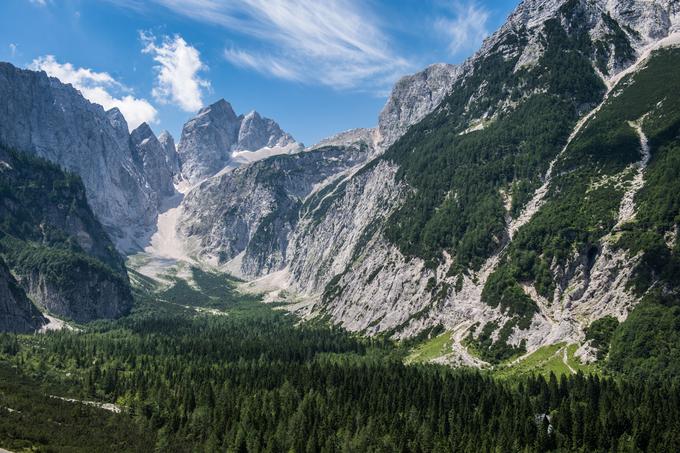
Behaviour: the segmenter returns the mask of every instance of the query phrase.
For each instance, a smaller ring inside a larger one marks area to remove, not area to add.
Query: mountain
[[[182,164],[182,176],[193,184],[213,175],[228,166],[236,167],[241,164],[278,154],[287,154],[300,151],[302,146],[280,128],[277,123],[270,119],[261,117],[256,111],[237,116],[229,103],[222,99],[199,111],[196,117],[187,122],[184,126],[177,150]]]
[[[18,318],[24,321],[2,326],[8,330],[34,330],[42,321],[42,317],[26,298],[26,294],[37,305],[52,314],[81,322],[102,318],[115,318],[130,311],[132,297],[124,262],[87,203],[86,191],[79,177],[62,171],[59,167],[44,160],[0,147],[0,253],[2,286],[8,288],[15,302],[8,298],[3,304],[18,307],[24,314]],[[5,262],[11,273],[5,272]]]
[[[0,258],[0,332],[16,332],[21,333],[34,332],[47,323],[47,321],[29,299],[11,274],[5,262]]]
[[[66,170],[78,174],[85,185],[89,202],[93,210],[121,250],[129,251],[140,248],[147,230],[155,224],[158,208],[164,195],[169,189],[166,182],[162,182],[154,163],[156,149],[136,149],[131,143],[127,124],[121,112],[115,108],[107,112],[100,106],[85,100],[76,89],[40,72],[19,69],[7,63],[0,63],[0,97],[3,101],[0,106],[0,144],[20,151],[29,152],[59,165]],[[143,132],[148,136],[148,128]],[[147,176],[146,171],[153,173]]]
[[[173,150],[169,146],[175,147],[173,143],[169,143],[172,139],[172,137],[164,139],[166,144],[164,145],[158,140],[147,123],[143,123],[130,133],[131,148],[133,152],[133,156],[142,170],[151,188],[154,192],[162,197],[172,196],[175,191],[173,184],[173,179],[176,161],[174,157]]]
[[[609,257],[605,234],[620,200],[636,196],[623,188],[598,194],[609,202],[608,209],[594,202],[595,192],[584,193],[588,187],[607,187],[605,175],[623,180],[633,177],[620,172],[643,161],[640,138],[627,121],[637,121],[650,110],[650,122],[657,102],[670,106],[674,84],[665,77],[664,90],[634,110],[638,116],[617,120],[628,142],[616,143],[615,166],[592,154],[601,147],[612,147],[601,138],[584,152],[584,133],[600,126],[603,134],[612,132],[612,125],[593,122],[627,96],[606,93],[636,93],[636,74],[620,80],[622,68],[650,68],[652,60],[645,60],[647,46],[670,34],[678,20],[677,5],[659,2],[654,9],[632,2],[627,8],[603,2],[555,2],[523,1],[501,30],[488,39],[478,54],[462,65],[462,72],[436,110],[414,126],[379,158],[348,182],[345,196],[337,199],[322,222],[311,222],[291,240],[291,285],[309,295],[322,294],[315,308],[350,329],[407,337],[440,324],[455,333],[456,348],[447,360],[472,364],[480,362],[465,347],[490,362],[555,341],[583,341],[583,330],[593,321],[610,313],[622,319],[640,298],[623,289],[633,282],[619,273],[634,271],[626,256]],[[355,225],[338,235],[338,224]],[[580,163],[584,177],[576,179],[576,163]],[[364,234],[356,233],[356,226],[364,227]],[[667,24],[663,30],[649,24]]]
[[[410,126],[418,122],[438,106],[451,89],[455,80],[463,74],[463,67],[446,64],[434,64],[422,71],[413,75],[406,76],[397,81],[386,104],[380,114],[378,128],[380,148],[386,149],[405,133]]]
[[[276,248],[264,247],[277,264],[260,259],[243,261],[260,242],[243,219],[261,221],[261,199],[251,194],[270,193],[268,180],[244,171],[201,186],[186,201],[182,232],[199,242],[200,254],[213,257],[244,277],[258,277],[277,270],[277,283],[307,300],[306,309],[352,330],[404,338],[443,329],[453,332],[454,348],[443,361],[480,366],[536,350],[543,345],[566,341],[583,345],[578,354],[591,361],[594,353],[584,334],[592,323],[612,316],[622,323],[644,297],[664,297],[677,291],[677,202],[655,200],[674,186],[665,172],[673,173],[677,121],[675,68],[680,62],[675,45],[680,25],[680,7],[676,1],[642,1],[528,0],[521,3],[498,32],[487,39],[478,53],[459,66],[436,65],[398,82],[379,119],[377,129],[349,131],[321,143],[348,149],[360,143],[370,144],[369,158],[348,169],[340,168],[303,196],[302,209],[296,202],[263,211],[277,219],[291,219],[277,232]],[[285,175],[278,163],[292,159],[282,155],[277,161],[263,160],[257,168]]]
[[[339,179],[365,161],[369,154],[368,146],[350,146],[346,147],[326,146],[314,150],[288,155],[274,156],[210,178],[188,193],[182,203],[178,227],[180,235],[195,245],[194,254],[221,265],[238,257],[229,270],[238,275],[257,276],[280,270],[286,264],[288,240],[299,219],[305,215],[323,209],[323,200],[312,200],[310,196],[313,192],[326,193],[318,188],[327,183],[330,178]]]
[[[181,164],[178,156],[174,139],[168,131],[163,131],[157,138],[163,149],[165,156],[166,165],[174,177],[179,177],[181,170]]]

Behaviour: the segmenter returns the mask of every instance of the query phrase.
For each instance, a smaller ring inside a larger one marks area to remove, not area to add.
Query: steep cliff
[[[175,192],[173,184],[173,172],[171,167],[176,163],[173,160],[173,155],[169,153],[169,149],[163,146],[146,123],[142,123],[138,128],[130,133],[131,148],[133,151],[133,157],[141,168],[152,190],[162,197],[170,196]]]
[[[36,331],[47,322],[40,312],[26,296],[25,292],[19,285],[11,274],[4,261],[0,258],[0,332],[11,332],[24,333]]]
[[[240,275],[255,276],[278,270],[285,266],[288,238],[296,225],[301,213],[311,209],[307,201],[309,195],[330,179],[336,178],[365,161],[369,153],[367,146],[337,147],[330,146],[291,155],[278,155],[210,178],[189,193],[182,202],[179,229],[181,235],[193,243],[199,256],[213,260],[221,264],[239,257],[232,270]]]
[[[86,192],[80,179],[41,159],[0,148],[0,253],[17,278],[20,285],[37,305],[55,315],[83,322],[99,318],[116,318],[130,310],[132,297],[123,260],[88,206]]]
[[[130,144],[130,138],[126,121],[118,109],[105,112],[101,106],[89,102],[74,88],[46,75],[45,73],[19,69],[7,63],[0,64],[0,144],[39,156],[57,164],[68,171],[78,174],[85,186],[89,203],[99,219],[122,250],[131,250],[140,247],[139,241],[143,239],[145,230],[154,225],[161,196],[149,183],[145,172],[143,159],[135,159]]]
[[[168,131],[163,131],[158,137],[159,142],[163,148],[165,155],[166,164],[173,176],[176,177],[180,175],[181,166],[174,139]]]
[[[271,119],[263,118],[256,112],[237,116],[229,103],[223,99],[197,112],[197,116],[186,123],[177,149],[182,166],[182,176],[193,184],[213,175],[228,166],[236,167],[244,163],[278,154],[287,154],[300,151],[303,147],[286,133]]]

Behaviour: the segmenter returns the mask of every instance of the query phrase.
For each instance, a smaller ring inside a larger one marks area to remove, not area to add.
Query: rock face
[[[368,165],[347,182],[341,196],[333,200],[320,221],[300,220],[289,244],[289,284],[300,293],[308,295],[316,304],[314,311],[321,311],[348,329],[370,333],[387,331],[398,337],[406,337],[439,323],[456,332],[453,362],[476,363],[460,343],[472,330],[474,324],[494,323],[501,328],[513,316],[484,302],[482,296],[487,280],[498,268],[505,269],[502,252],[512,239],[512,232],[527,224],[539,213],[549,186],[543,192],[537,191],[537,202],[526,205],[536,208],[518,221],[508,220],[509,235],[499,238],[497,249],[479,267],[460,274],[451,271],[452,257],[443,249],[441,264],[434,266],[417,257],[406,257],[395,244],[385,239],[384,230],[411,190],[402,178],[395,178],[401,159],[388,151],[387,155]],[[459,67],[433,67],[447,86],[437,88],[427,71],[399,82],[380,119],[381,140],[389,147],[408,127],[401,124],[401,118],[425,119],[430,111],[425,104],[416,105],[410,99],[437,99],[435,107],[450,93],[454,98],[436,108],[429,123],[407,138],[409,155],[417,155],[434,125],[451,128],[451,136],[482,133],[485,125],[515,110],[521,101],[512,98],[511,91],[504,94],[492,91],[483,72],[493,67],[484,61],[516,61],[516,72],[534,70],[546,51],[545,26],[554,17],[566,33],[577,33],[574,23],[586,30],[592,44],[584,51],[610,87],[618,80],[617,75],[634,64],[651,44],[678,30],[680,19],[677,2],[573,2],[536,0],[522,2],[504,26],[486,41],[478,53]],[[550,342],[580,340],[584,325],[609,313],[621,318],[634,306],[636,297],[625,290],[623,281],[631,278],[635,263],[624,251],[613,251],[605,243],[595,257],[577,256],[570,265],[553,267],[552,272],[558,287],[554,300],[546,301],[532,288],[523,288],[539,309],[527,330],[515,328],[508,341],[517,347],[523,339],[529,350]],[[566,293],[573,302],[565,307],[561,299]],[[463,90],[469,92],[469,96],[454,99]],[[575,136],[586,121],[574,127]],[[524,91],[524,99],[530,98],[533,93]],[[579,17],[571,24],[566,17]]]
[[[30,298],[50,313],[78,322],[87,322],[99,319],[114,319],[129,313],[132,303],[132,299],[128,280],[122,276],[118,278],[91,265],[85,260],[72,263],[71,271],[78,272],[67,281],[58,281],[48,274],[37,269],[23,273],[19,281]]]
[[[238,264],[232,270],[241,275],[256,276],[279,270],[286,264],[288,239],[302,213],[311,209],[307,196],[330,178],[340,178],[342,174],[364,162],[369,154],[368,147],[355,146],[351,147],[325,147],[297,154],[275,156],[216,176],[205,181],[186,196],[182,204],[182,215],[179,222],[181,234],[197,245],[195,250],[199,256],[222,264],[239,256]]]
[[[275,121],[267,118],[263,118],[255,111],[251,111],[242,119],[239,131],[237,144],[235,149],[241,151],[254,151],[266,147],[272,148],[279,147],[284,147],[295,142],[293,138],[290,134],[283,131]]]
[[[132,250],[140,247],[138,236],[155,223],[159,203],[162,196],[153,186],[167,191],[166,183],[159,181],[156,169],[152,169],[154,184],[149,184],[144,167],[144,159],[135,159],[131,147],[127,124],[119,110],[114,108],[106,113],[101,106],[88,102],[72,86],[63,84],[54,78],[48,77],[45,73],[19,69],[7,63],[0,64],[0,144],[44,158],[80,176],[85,186],[92,209],[122,250]]]
[[[524,0],[498,32],[487,39],[478,53],[459,66],[435,65],[397,82],[375,130],[348,131],[319,143],[347,149],[362,142],[371,154],[365,163],[331,169],[296,201],[286,190],[272,190],[267,179],[256,175],[287,175],[281,161],[268,160],[210,180],[186,198],[182,231],[200,244],[200,254],[227,263],[224,268],[252,278],[283,269],[285,286],[311,301],[309,308],[352,330],[408,337],[440,324],[455,333],[451,362],[478,365],[482,362],[468,353],[463,341],[482,341],[485,334],[492,346],[487,357],[498,358],[502,347],[531,350],[548,343],[583,340],[583,329],[593,320],[608,314],[623,319],[640,298],[629,290],[639,258],[612,244],[620,234],[604,213],[618,210],[619,198],[634,199],[646,168],[632,178],[638,185],[620,182],[606,198],[613,208],[588,214],[602,217],[592,226],[553,225],[556,207],[587,206],[597,190],[564,196],[571,187],[607,187],[607,181],[629,181],[623,171],[638,160],[635,149],[621,152],[615,165],[597,155],[580,156],[587,143],[579,138],[601,126],[599,111],[612,115],[630,92],[642,86],[622,77],[645,68],[651,47],[671,44],[673,33],[680,31],[680,4],[671,0],[610,2],[606,1]],[[570,244],[572,256],[545,258],[554,252],[542,244],[562,243],[565,230],[587,235],[597,230],[589,245]],[[642,96],[653,103],[634,118],[620,119],[621,128],[647,114],[669,119],[655,111],[666,107],[670,93]],[[539,111],[548,118],[559,109],[561,116],[532,129],[521,128]],[[457,178],[480,167],[478,187],[460,187]],[[479,206],[480,210],[454,232],[455,212],[463,215]],[[409,236],[403,231],[426,217],[426,221]],[[529,307],[521,315],[508,299]],[[528,259],[535,261],[534,267],[520,274]],[[607,149],[605,135],[595,150]],[[484,195],[469,200],[467,191]],[[594,167],[601,182],[588,173]],[[495,177],[499,165],[508,167]],[[571,70],[561,66],[569,58]],[[540,138],[550,129],[550,139]]]
[[[408,128],[419,121],[436,108],[450,91],[454,82],[463,72],[462,67],[446,64],[435,64],[418,73],[401,78],[395,85],[385,106],[380,114],[378,129],[380,139],[379,145],[382,150],[386,149],[405,133]]]
[[[378,133],[377,128],[358,128],[345,131],[324,139],[309,148],[312,149],[316,149],[328,146],[346,147],[353,146],[366,146],[372,155],[377,151]]]
[[[146,177],[146,179],[153,191],[161,196],[170,196],[174,193],[173,178],[173,173],[171,167],[173,163],[172,155],[168,155],[168,150],[160,142],[146,123],[143,123],[130,134],[131,147],[134,153],[133,156],[141,167]]]
[[[158,140],[163,148],[165,155],[166,164],[173,177],[179,177],[181,169],[181,165],[177,151],[174,139],[168,131],[164,131],[158,136]]]
[[[4,260],[15,275],[19,284],[35,304],[55,315],[83,322],[101,318],[115,318],[128,312],[132,304],[132,297],[124,262],[88,205],[85,188],[78,177],[63,172],[59,167],[44,160],[0,148],[0,223],[5,226],[0,232],[0,259]]]
[[[248,164],[247,156],[264,159],[244,168],[223,172],[207,180],[188,194],[182,204],[178,233],[192,244],[193,252],[204,259],[221,264],[228,262],[228,270],[246,278],[261,276],[284,268],[293,256],[302,257],[303,253],[297,248],[310,249],[316,240],[327,240],[324,255],[343,247],[346,240],[331,236],[307,237],[303,231],[310,231],[324,219],[331,203],[345,195],[346,181],[368,160],[378,155],[412,125],[435,108],[451,88],[451,82],[460,73],[455,66],[441,64],[432,66],[419,74],[402,78],[393,91],[376,128],[348,130],[323,140],[302,153],[272,158],[262,151],[233,153],[230,161],[224,153],[213,153],[219,149],[235,149],[292,147],[297,150],[298,145],[271,120],[263,119],[254,111],[241,120],[224,100],[201,111],[196,118],[185,125],[180,151],[184,163],[183,173],[197,175],[194,179],[213,173],[227,165]],[[316,275],[300,270],[298,279],[305,288],[315,288]],[[351,231],[352,213],[344,213],[351,218],[343,233]],[[384,200],[377,190],[374,201]],[[239,129],[238,140],[234,143],[237,124]],[[328,242],[338,238],[338,243],[332,246]],[[374,207],[383,213],[386,206]],[[205,167],[206,154],[211,165]]]
[[[4,261],[0,258],[0,332],[7,332],[26,333],[36,331],[47,322],[47,321],[27,297],[25,293],[11,274]]]
[[[248,152],[264,151],[262,157],[278,154],[296,152],[303,148],[290,135],[286,133],[272,120],[262,117],[256,112],[252,112],[245,116],[237,116],[229,103],[223,99],[197,112],[197,116],[185,124],[178,147],[179,158],[182,163],[182,176],[193,184],[215,174],[229,165],[238,166],[241,162],[234,159],[234,152],[246,159]]]

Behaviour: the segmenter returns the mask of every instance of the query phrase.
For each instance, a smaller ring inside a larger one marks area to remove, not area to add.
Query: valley
[[[196,74],[208,73],[199,52],[178,35],[157,42],[151,32],[137,30],[142,55],[154,54],[153,106],[112,75],[59,64],[51,54],[24,66],[0,63],[0,451],[317,452],[582,452],[680,452],[680,122],[680,3],[676,0],[523,0],[473,54],[458,64],[436,63],[393,83],[373,127],[350,129],[305,145],[275,121],[244,105],[244,94],[261,95],[238,88],[233,106]],[[303,79],[274,65],[291,92],[276,91],[274,80],[260,88],[271,97],[300,94],[300,106],[288,103],[286,113],[302,112],[315,95]],[[252,55],[222,48],[219,57],[244,71],[255,71]],[[223,19],[233,12],[220,2],[210,3],[211,17]],[[175,139],[158,117],[175,123],[180,114],[182,131]],[[167,71],[193,74],[189,84],[177,85]],[[147,122],[129,112],[130,104],[145,107]],[[176,2],[159,2],[158,9],[171,15]],[[167,65],[166,57],[177,52],[183,64]],[[32,2],[31,7],[54,7],[50,2]],[[120,100],[100,95],[118,91]]]
[[[257,297],[243,296],[234,289],[241,283],[230,278],[192,268],[190,281],[175,277],[170,287],[132,273],[137,304],[130,315],[115,321],[101,321],[73,330],[54,331],[36,336],[0,334],[0,414],[0,445],[17,452],[27,448],[50,451],[84,451],[115,449],[119,451],[286,451],[366,451],[370,450],[479,451],[480,438],[488,449],[565,449],[575,445],[606,449],[613,446],[661,451],[675,444],[674,438],[665,436],[645,437],[646,432],[673,420],[673,406],[666,407],[661,417],[639,418],[638,411],[657,406],[658,399],[649,399],[650,384],[607,379],[597,367],[582,367],[574,357],[575,345],[560,344],[538,350],[521,362],[479,372],[456,370],[446,366],[423,364],[445,351],[449,336],[444,334],[412,351],[385,338],[367,339],[317,321],[301,324],[278,304],[263,305]],[[677,398],[675,387],[654,387],[655,397],[670,400]],[[615,408],[620,423],[613,426],[600,414],[603,407]],[[585,397],[594,390],[600,394],[599,403],[584,405]],[[535,422],[536,416],[554,412],[547,426]],[[575,411],[572,420],[563,418],[565,407]],[[488,414],[480,420],[480,409]]]

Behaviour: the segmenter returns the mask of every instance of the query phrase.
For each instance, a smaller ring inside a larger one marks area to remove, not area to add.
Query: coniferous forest
[[[603,452],[674,451],[680,449],[680,387],[675,379],[632,379],[603,365],[590,374],[555,375],[551,372],[520,377],[498,377],[493,370],[471,371],[435,365],[404,364],[404,346],[380,338],[368,339],[316,322],[301,324],[290,314],[233,291],[233,281],[193,269],[197,289],[180,280],[169,289],[154,294],[138,285],[136,308],[130,316],[118,320],[94,322],[77,331],[64,330],[36,336],[1,336],[0,440],[5,447],[20,451],[31,446],[38,451],[112,451],[355,452],[359,451],[412,452],[599,451]],[[114,403],[120,414],[89,405],[83,401]],[[609,342],[606,324],[590,334],[602,342]]]

